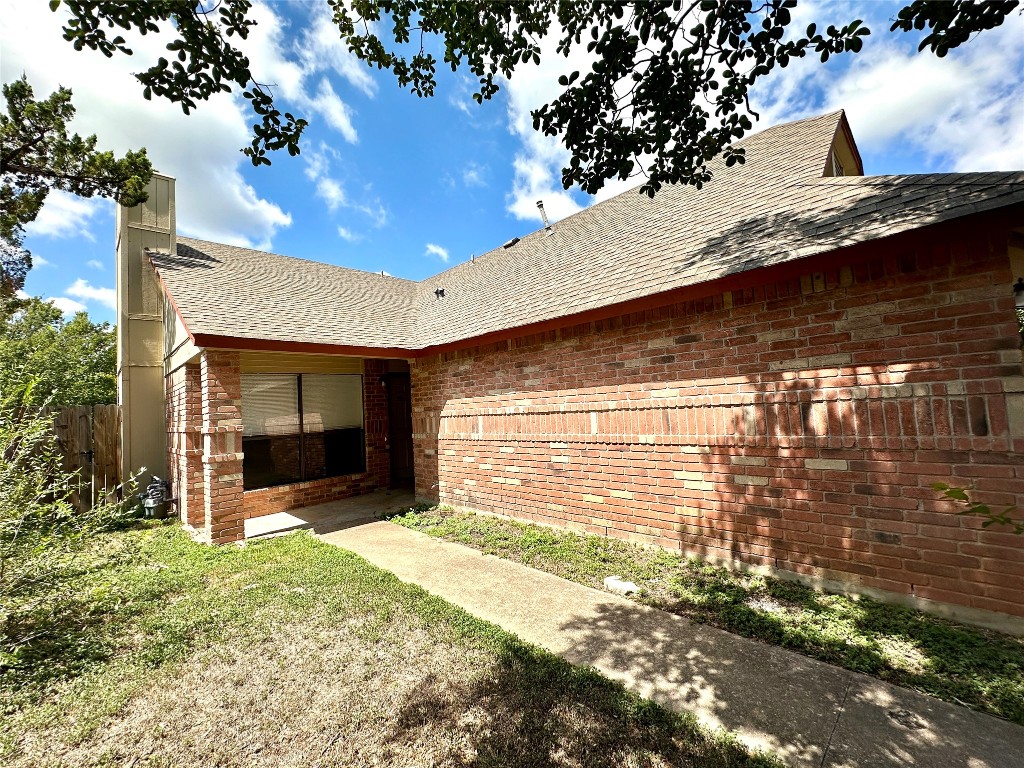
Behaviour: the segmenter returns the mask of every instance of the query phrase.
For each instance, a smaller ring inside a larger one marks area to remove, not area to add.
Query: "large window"
[[[362,375],[283,374],[242,374],[243,452],[243,483],[246,490],[328,477],[365,472],[365,446],[363,424]]]

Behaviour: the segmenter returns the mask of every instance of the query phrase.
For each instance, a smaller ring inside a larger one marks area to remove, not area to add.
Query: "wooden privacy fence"
[[[87,511],[95,505],[115,495],[121,482],[120,469],[121,465],[120,436],[121,411],[118,405],[96,405],[92,406],[76,406],[53,409],[54,427],[64,459],[64,466],[67,471],[79,473],[82,483],[72,496],[72,501],[79,511]]]

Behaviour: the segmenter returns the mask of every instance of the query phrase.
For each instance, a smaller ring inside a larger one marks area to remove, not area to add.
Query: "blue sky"
[[[73,88],[79,112],[74,129],[100,135],[100,145],[118,152],[145,145],[159,170],[177,177],[178,233],[420,280],[539,226],[536,199],[544,199],[549,216],[556,220],[639,182],[615,183],[595,198],[559,186],[559,170],[567,155],[556,141],[533,132],[528,112],[558,95],[557,76],[585,65],[585,54],[546,57],[540,66],[523,66],[495,99],[480,106],[471,101],[473,80],[441,70],[435,98],[422,99],[400,90],[388,74],[368,69],[343,51],[320,2],[256,3],[259,25],[246,50],[260,79],[274,84],[281,105],[310,119],[300,157],[275,156],[271,168],[253,169],[238,150],[247,143],[249,117],[239,96],[218,97],[187,118],[172,104],[145,101],[130,72],[160,55],[161,42],[151,36],[134,41],[137,57],[107,59],[94,52],[76,52],[60,37],[60,18],[40,2],[0,0],[0,72],[5,83],[25,72],[41,97],[60,84]],[[1024,169],[1024,18],[1020,14],[944,59],[916,52],[916,37],[886,31],[898,3],[831,2],[799,4],[797,25],[865,19],[873,32],[860,55],[838,57],[825,66],[808,58],[760,83],[753,102],[761,115],[759,128],[841,107],[846,109],[869,174]],[[71,311],[85,307],[95,320],[113,321],[114,208],[110,202],[52,195],[25,242],[37,259],[25,289]]]

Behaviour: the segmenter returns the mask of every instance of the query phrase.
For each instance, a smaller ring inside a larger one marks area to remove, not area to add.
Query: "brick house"
[[[1024,268],[1024,172],[866,177],[846,119],[840,112],[771,128],[744,141],[747,162],[729,169],[719,166],[705,188],[667,187],[653,199],[627,192],[420,282],[175,236],[173,179],[157,177],[147,205],[118,213],[119,360],[126,464],[168,468],[183,521],[211,543],[238,541],[247,518],[408,483],[420,498],[682,550],[737,567],[754,567],[835,589],[864,593],[1012,631],[1024,631],[1024,540],[954,513],[930,486],[938,480],[974,487],[977,500],[1024,509],[1024,376],[1012,285]]]

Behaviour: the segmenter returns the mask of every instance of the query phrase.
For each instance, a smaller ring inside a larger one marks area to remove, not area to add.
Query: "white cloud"
[[[841,108],[846,110],[855,138],[866,159],[888,152],[920,151],[939,169],[959,171],[1010,170],[1024,168],[1024,91],[1019,74],[1024,68],[1024,17],[1014,12],[998,28],[987,31],[942,58],[916,50],[920,35],[888,31],[889,21],[879,16],[866,19],[874,33],[866,39],[863,51],[826,68],[812,55],[758,83],[754,92],[756,109],[762,112],[763,125]],[[826,6],[806,8],[801,4],[800,12],[815,21],[847,21],[875,9],[871,6]],[[884,166],[874,171],[886,173]]]
[[[373,226],[382,227],[388,221],[388,212],[382,202],[375,196],[370,188],[366,187],[362,196],[353,200],[348,194],[341,180],[331,175],[332,161],[341,160],[339,152],[322,141],[318,146],[303,153],[306,162],[305,175],[310,181],[314,182],[316,195],[322,199],[332,213],[344,208],[357,211],[371,220]]]
[[[317,195],[323,199],[330,211],[334,212],[340,207],[347,203],[345,193],[338,181],[332,178],[324,177],[318,181],[316,189]]]
[[[367,185],[364,189],[363,201],[351,201],[347,206],[361,213],[372,221],[373,226],[380,228],[386,225],[389,219],[389,213],[387,209],[379,199],[373,194],[371,186]]]
[[[105,265],[101,261],[94,259],[86,261],[87,266],[93,269],[99,270],[101,271],[105,269]]]
[[[448,103],[468,117],[473,118],[476,114],[474,108],[478,106],[471,96],[476,92],[478,85],[476,80],[466,75],[457,75],[456,84],[454,91],[448,95]]]
[[[560,176],[561,160],[553,161],[542,154],[534,152],[529,147],[523,152],[517,153],[514,162],[515,178],[512,191],[507,200],[507,210],[519,219],[541,222],[542,218],[536,203],[543,200],[549,221],[557,221],[582,210],[584,206],[577,202],[571,193],[561,188],[560,181],[556,181]]]
[[[566,90],[557,82],[560,76],[578,72],[584,77],[591,69],[597,56],[586,51],[587,41],[574,45],[566,56],[556,51],[560,30],[557,21],[548,36],[541,42],[541,64],[530,62],[517,66],[510,81],[503,84],[508,97],[509,130],[521,141],[521,149],[516,154],[513,165],[515,173],[512,191],[507,199],[507,209],[519,219],[541,222],[542,218],[536,202],[543,201],[549,221],[557,221],[581,210],[590,204],[604,200],[636,187],[643,182],[634,175],[626,179],[606,180],[602,188],[592,197],[575,188],[564,190],[561,178],[561,169],[569,164],[570,153],[562,144],[560,137],[544,135],[533,128],[532,111],[557,98]],[[635,173],[651,161],[649,157],[643,156],[635,159]],[[620,91],[627,86],[620,83]]]
[[[322,140],[316,148],[308,148],[301,154],[306,163],[305,174],[308,179],[315,181],[329,173],[332,162],[341,159],[340,153]]]
[[[246,40],[232,38],[231,42],[244,52],[250,61],[250,70],[258,82],[270,85],[275,95],[291,101],[300,101],[307,97],[304,80],[311,69],[288,57],[292,47],[289,43],[289,24],[265,2],[255,2],[248,16],[258,23],[251,28]]]
[[[450,256],[448,250],[438,245],[431,243],[426,243],[425,255],[431,256],[435,256],[445,263],[448,263]]]
[[[873,32],[860,53],[840,55],[826,66],[812,53],[759,81],[752,93],[753,108],[760,114],[759,128],[844,107],[864,156],[869,157],[906,148],[924,153],[938,168],[958,171],[1018,169],[1024,167],[1024,88],[1019,73],[1024,70],[1024,15],[1011,13],[1001,27],[987,32],[941,59],[928,52],[916,53],[920,35],[887,31],[891,22],[873,3],[831,2],[801,2],[793,11],[792,30],[801,34],[812,21],[821,29],[863,17]],[[544,136],[533,129],[530,111],[556,98],[564,89],[557,84],[558,75],[588,71],[592,57],[575,48],[567,59],[555,52],[551,34],[542,44],[541,65],[520,64],[504,87],[508,100],[509,131],[518,138],[521,146],[514,159],[515,182],[507,200],[508,210],[520,219],[541,221],[536,202],[542,200],[552,221],[575,212],[588,202],[604,200],[638,185],[641,179],[611,180],[591,199],[583,203],[581,193],[562,190],[560,172],[570,156],[557,138]]]
[[[783,122],[820,113],[825,109],[820,103],[820,94],[829,89],[835,77],[829,71],[848,57],[866,55],[863,50],[860,54],[845,53],[833,59],[829,67],[823,66],[819,57],[812,52],[801,58],[791,59],[787,67],[776,69],[769,77],[759,79],[751,92],[751,103],[758,116],[755,131]],[[832,0],[826,3],[812,2],[800,2],[792,11],[791,33],[802,35],[812,22],[824,31],[830,23],[840,27],[855,19],[864,17],[863,9]],[[888,34],[876,24],[868,24],[873,33],[868,37],[867,49],[878,36]]]
[[[46,300],[60,310],[66,315],[72,315],[78,312],[83,312],[87,311],[87,307],[83,304],[67,297],[57,297]]]
[[[32,268],[48,266],[52,266],[52,263],[46,259],[42,256],[36,253],[31,254]]]
[[[513,164],[515,175],[512,190],[507,199],[507,209],[519,219],[542,221],[536,202],[543,199],[548,218],[554,222],[578,211],[583,207],[571,193],[562,188],[560,171],[567,163],[570,156],[558,137],[546,136],[533,129],[531,111],[555,99],[564,90],[558,83],[559,75],[567,75],[574,71],[586,73],[593,58],[577,45],[566,58],[555,51],[557,43],[557,26],[555,32],[543,40],[540,65],[529,63],[519,65],[504,86],[508,100],[509,129],[520,141],[521,147],[515,156]]]
[[[0,27],[0,69],[10,77],[25,72],[39,97],[47,95],[61,85],[72,88],[77,114],[72,128],[86,135],[97,133],[100,147],[119,153],[145,145],[156,168],[177,178],[177,223],[181,233],[233,244],[268,246],[277,230],[290,224],[292,218],[276,204],[259,196],[240,174],[241,163],[247,162],[238,150],[249,142],[247,106],[240,95],[221,94],[200,105],[193,114],[185,117],[180,107],[158,98],[148,103],[142,97],[142,88],[130,73],[165,54],[166,35],[126,36],[136,53],[130,57],[117,55],[109,59],[94,51],[76,51],[62,38],[61,25],[67,11],[50,12],[45,3],[25,3],[1,0],[0,11],[5,21]],[[56,195],[50,195],[34,231],[46,234],[66,233],[79,235],[101,201],[80,201],[76,209]],[[273,72],[271,82],[281,82],[287,73]],[[254,30],[252,37],[259,39],[261,33]]]
[[[62,238],[83,237],[91,241],[96,241],[90,230],[92,218],[104,208],[112,204],[108,201],[98,198],[85,199],[56,189],[48,195],[45,202],[36,219],[24,228],[28,235]],[[46,264],[45,260],[35,262],[39,266]]]
[[[940,162],[950,163],[955,171],[1010,170],[1024,167],[1024,92],[1019,75],[1024,68],[1024,17],[1011,13],[1002,27],[983,33],[982,37],[941,59],[928,52],[916,53],[906,40],[885,39],[884,44],[866,48],[864,57],[856,59],[845,76],[830,89],[828,108],[845,107],[858,142],[869,151],[880,151],[899,141],[909,142]]]
[[[373,79],[370,68],[354,56],[341,41],[339,32],[330,15],[325,4],[319,2],[311,14],[310,25],[303,34],[301,49],[301,57],[306,70],[315,71],[328,67],[368,97],[374,97],[377,92],[377,82]]]
[[[474,162],[470,162],[462,171],[462,178],[463,184],[467,187],[482,187],[487,185],[485,175],[488,169]]]
[[[352,121],[352,111],[337,95],[326,76],[320,80],[315,97],[303,100],[304,104],[321,114],[330,125],[342,134],[346,141],[353,143],[358,143],[358,136]]]
[[[359,235],[347,228],[342,226],[337,226],[337,232],[339,237],[348,242],[356,242],[361,239]]]
[[[343,65],[342,61],[351,58],[338,36],[331,40],[324,25],[331,22],[324,9],[315,11],[311,20],[312,27],[296,40],[289,24],[266,3],[255,3],[250,15],[257,23],[246,40],[234,42],[250,59],[253,76],[260,82],[269,84],[274,95],[294,104],[313,124],[318,116],[351,143],[358,142],[357,132],[352,121],[353,111],[337,94],[326,77],[319,77],[314,95],[310,93],[307,82],[330,70],[336,71],[366,94],[372,96],[374,91],[360,78],[351,64]],[[367,66],[361,65],[365,75],[369,78]]]
[[[70,286],[66,289],[65,293],[69,296],[88,301],[93,301],[111,309],[116,309],[116,292],[114,288],[106,288],[93,286],[86,280],[79,278]]]

